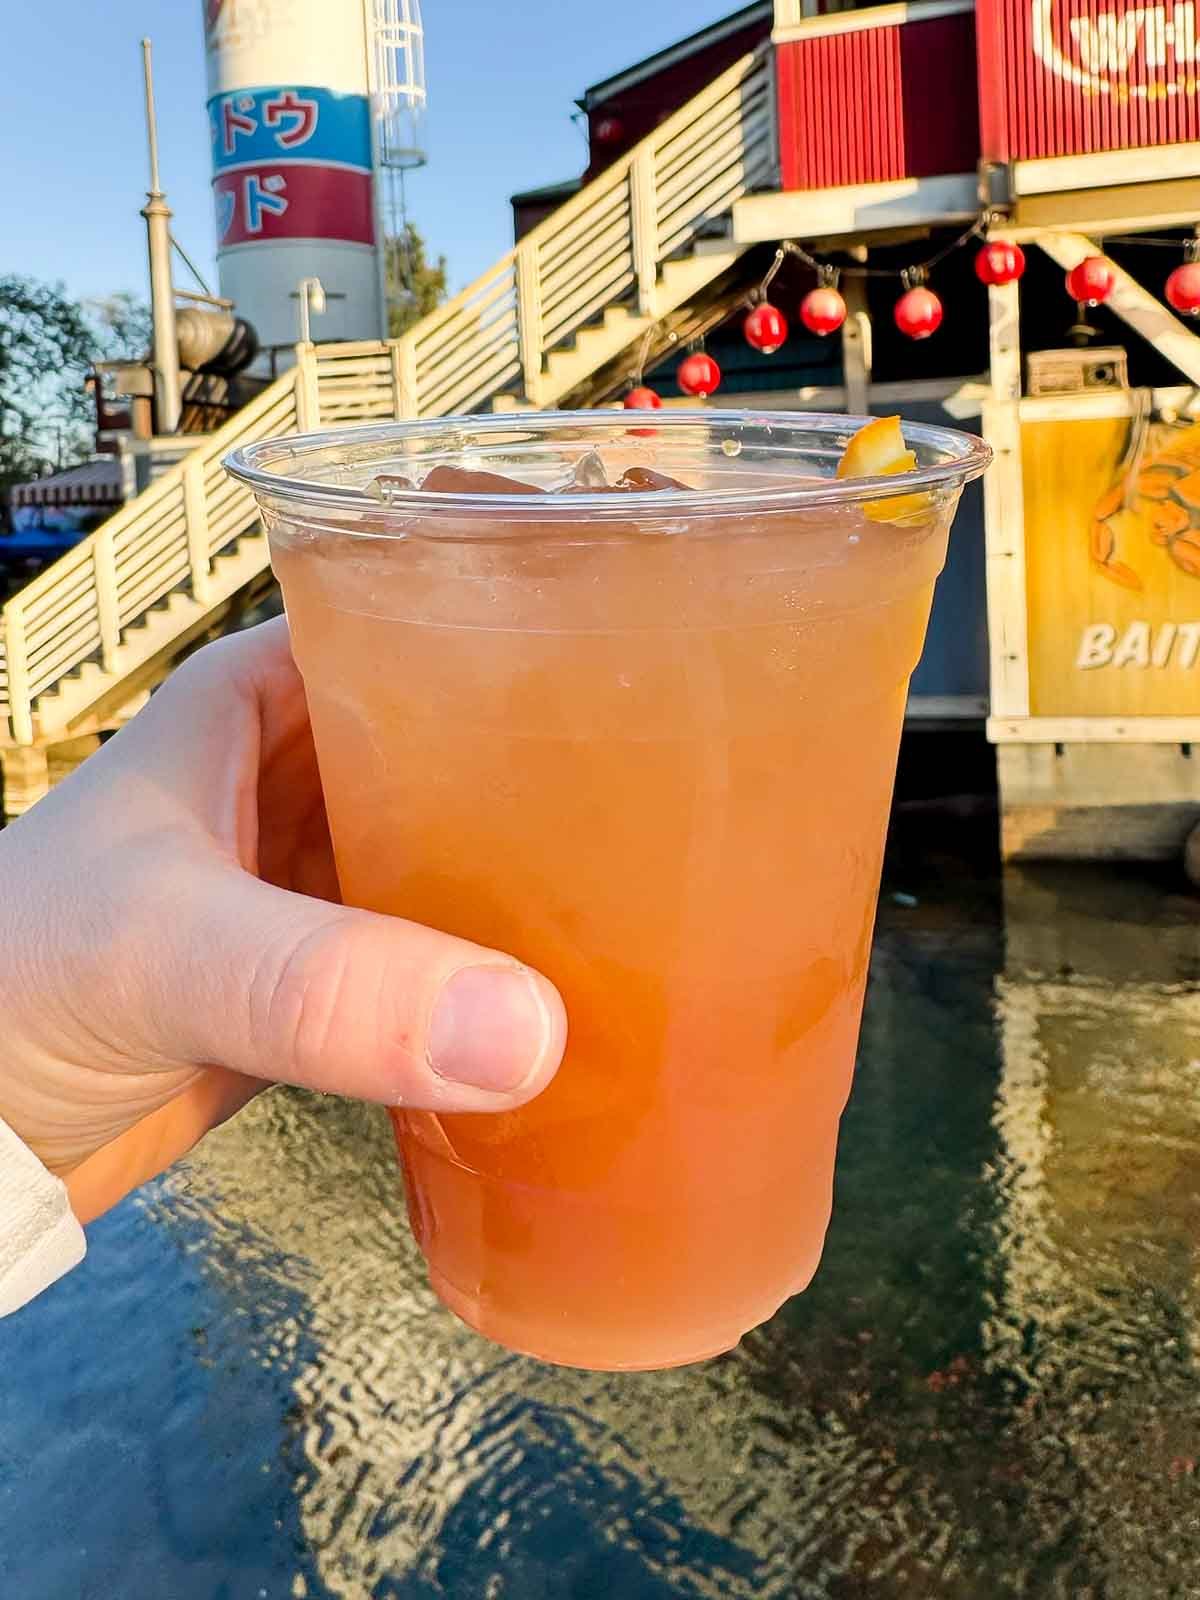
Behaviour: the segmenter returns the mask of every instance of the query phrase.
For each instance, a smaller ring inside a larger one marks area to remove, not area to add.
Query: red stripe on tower
[[[220,248],[278,240],[330,240],[372,245],[375,239],[370,174],[337,167],[304,163],[287,163],[228,171],[213,180]]]

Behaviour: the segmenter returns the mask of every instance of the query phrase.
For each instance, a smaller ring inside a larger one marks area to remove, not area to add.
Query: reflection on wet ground
[[[0,1596],[101,1600],[460,1600],[760,1600],[988,1600],[1010,1596],[1143,1600],[1200,1595],[1200,1426],[1194,1358],[1200,1170],[1200,901],[1134,872],[1034,868],[996,880],[924,848],[892,854],[854,1096],[844,1126],[834,1224],[817,1282],[732,1355],[689,1371],[606,1377],[550,1369],[489,1347],[437,1309],[402,1218],[386,1127],[374,1111],[284,1092],[263,1099],[185,1166],[97,1227],[87,1266],[0,1333]]]

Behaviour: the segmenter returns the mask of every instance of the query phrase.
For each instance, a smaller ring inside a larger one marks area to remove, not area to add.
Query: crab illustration
[[[1133,547],[1148,536],[1151,544],[1163,549],[1183,574],[1200,579],[1200,422],[1175,433],[1163,447],[1146,456],[1138,446],[1118,482],[1096,503],[1089,537],[1091,562],[1105,577],[1129,590],[1143,590],[1142,578],[1117,553],[1132,554]]]

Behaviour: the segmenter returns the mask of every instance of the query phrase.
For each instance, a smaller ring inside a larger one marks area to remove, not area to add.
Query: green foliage
[[[72,300],[62,287],[15,275],[0,275],[0,503],[12,485],[36,477],[49,469],[84,459],[90,454],[95,415],[93,402],[83,384],[95,361],[139,357],[150,343],[148,308],[127,292],[83,303]]]
[[[447,264],[444,256],[439,256],[434,264],[428,261],[424,239],[410,221],[405,224],[403,234],[388,239],[384,250],[387,278],[389,336],[398,337],[442,303],[447,293]]]
[[[153,329],[149,304],[127,291],[119,291],[109,296],[85,302],[85,310],[89,313],[92,327],[101,341],[97,360],[135,360],[147,354],[152,346]]]

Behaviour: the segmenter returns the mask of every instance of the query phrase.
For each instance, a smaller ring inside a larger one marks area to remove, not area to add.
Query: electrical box
[[[1031,396],[1052,395],[1072,395],[1100,391],[1127,390],[1129,386],[1126,351],[1121,347],[1088,347],[1031,352],[1027,357],[1027,394]]]

